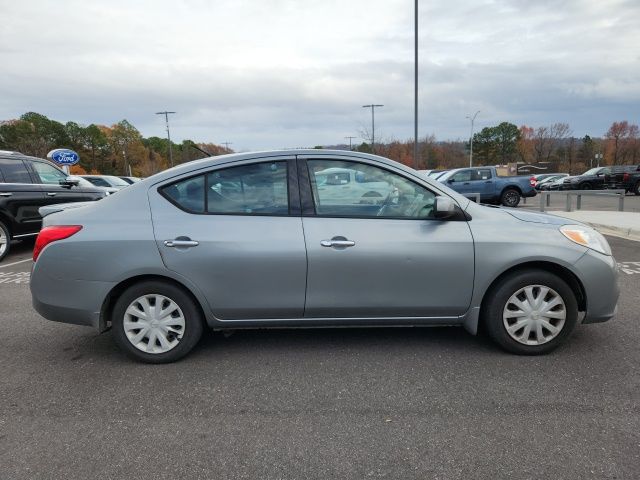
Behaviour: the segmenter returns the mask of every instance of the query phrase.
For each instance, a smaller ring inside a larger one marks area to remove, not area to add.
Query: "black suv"
[[[42,219],[38,212],[39,207],[53,204],[97,200],[105,197],[105,192],[96,188],[88,188],[78,185],[78,181],[69,176],[49,161],[24,155],[17,152],[0,151],[0,262],[9,252],[11,240],[31,237],[37,235],[41,227]]]
[[[627,192],[631,192],[636,195],[640,195],[640,165],[624,165],[620,166],[612,166],[610,174],[606,176],[606,184],[608,189],[623,189]]]
[[[564,190],[599,190],[605,188],[605,175],[610,174],[611,172],[609,167],[597,167],[591,169],[580,175],[566,177],[563,181],[561,189]]]

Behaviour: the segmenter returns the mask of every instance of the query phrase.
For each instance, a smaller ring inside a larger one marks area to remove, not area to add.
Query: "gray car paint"
[[[615,260],[569,241],[557,230],[560,225],[574,222],[543,214],[533,214],[477,205],[436,181],[424,177],[408,167],[380,157],[350,152],[304,150],[226,155],[187,163],[154,175],[92,205],[51,214],[44,218],[44,225],[84,225],[79,234],[46,246],[33,268],[31,285],[34,307],[48,319],[105,328],[109,295],[121,284],[151,275],[172,279],[189,290],[200,305],[211,328],[230,328],[264,326],[309,326],[375,324],[406,325],[462,325],[475,334],[482,301],[493,282],[506,271],[520,265],[546,263],[561,266],[574,274],[588,297],[584,322],[604,321],[614,316],[618,294]],[[449,196],[470,215],[472,221],[353,219],[306,217],[261,217],[222,215],[192,215],[181,211],[159,195],[157,188],[194,174],[227,166],[288,157],[352,159],[393,170],[441,195]],[[356,247],[340,251],[332,248],[319,250],[319,239],[337,235],[358,236]],[[162,242],[183,235],[202,242],[197,248],[170,251]]]

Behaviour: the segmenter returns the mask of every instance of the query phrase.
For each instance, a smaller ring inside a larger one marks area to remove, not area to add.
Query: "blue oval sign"
[[[48,152],[47,158],[61,165],[67,165],[69,166],[77,164],[79,161],[79,155],[75,151],[68,149],[56,149]]]

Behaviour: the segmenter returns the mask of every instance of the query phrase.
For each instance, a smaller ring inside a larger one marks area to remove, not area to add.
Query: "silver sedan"
[[[47,215],[35,246],[31,288],[35,310],[50,320],[90,326],[102,332],[112,326],[113,338],[126,353],[139,360],[157,363],[174,361],[186,355],[197,343],[206,327],[217,329],[386,325],[391,326],[458,325],[474,335],[481,323],[500,347],[517,354],[548,353],[567,339],[577,323],[605,322],[615,315],[618,296],[617,268],[606,240],[592,228],[559,217],[478,205],[408,167],[381,157],[342,151],[301,150],[227,155],[186,163],[145,179],[101,201]]]

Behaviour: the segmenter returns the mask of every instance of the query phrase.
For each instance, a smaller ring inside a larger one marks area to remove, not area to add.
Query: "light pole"
[[[371,108],[372,120],[372,136],[371,141],[372,153],[376,154],[375,153],[375,108],[378,107],[382,107],[385,105],[379,104],[371,104],[367,105],[363,105],[362,107],[365,108]]]
[[[415,0],[414,17],[414,90],[414,168],[418,170],[418,0]]]
[[[169,147],[169,154],[170,164],[171,168],[173,166],[172,151],[172,146],[170,136],[169,124],[168,115],[170,114],[174,114],[177,112],[169,111],[165,111],[161,112],[156,112],[157,115],[163,115],[165,116],[167,135]]]
[[[352,148],[352,139],[357,138],[358,137],[352,136],[345,136],[344,138],[349,140],[349,149],[351,152]]]
[[[470,150],[469,165],[470,169],[472,167],[473,155],[473,138],[474,122],[476,117],[480,111],[479,109],[473,116],[466,116],[466,118],[471,120],[470,142]]]
[[[221,143],[226,146],[225,147],[227,151],[227,153],[230,152],[229,145],[234,144],[231,142],[226,141],[228,142],[221,142]]]

